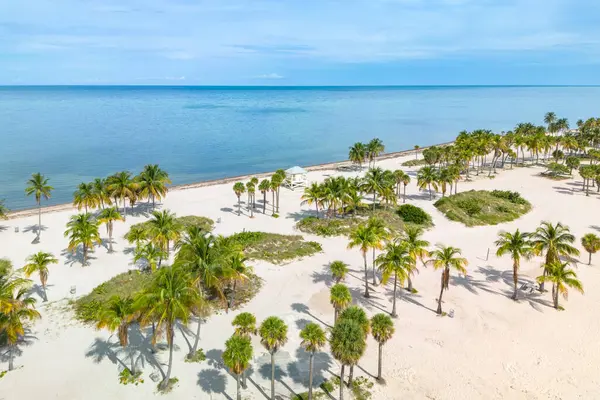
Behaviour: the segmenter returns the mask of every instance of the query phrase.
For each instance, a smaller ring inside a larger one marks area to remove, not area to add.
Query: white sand
[[[426,209],[433,216],[436,227],[425,234],[428,241],[460,247],[470,263],[468,279],[454,277],[444,299],[445,310],[455,309],[455,318],[440,318],[434,314],[441,273],[424,267],[414,280],[418,295],[407,295],[400,290],[395,336],[385,347],[384,370],[387,386],[374,386],[374,399],[554,399],[597,398],[600,391],[600,320],[597,315],[600,303],[600,257],[590,266],[580,264],[576,270],[586,289],[586,294],[571,293],[568,301],[561,300],[567,311],[558,312],[551,308],[550,294],[534,294],[515,303],[509,297],[512,289],[512,266],[509,258],[496,259],[493,246],[498,230],[534,230],[542,219],[567,224],[577,237],[600,228],[597,219],[598,195],[584,196],[579,181],[553,181],[538,177],[538,167],[502,171],[494,178],[459,183],[459,191],[470,189],[506,189],[519,191],[535,205],[532,211],[516,221],[498,226],[468,228],[445,219],[433,206],[426,193],[419,193],[414,182],[409,187],[410,202]],[[59,255],[60,263],[52,267],[49,279],[49,305],[39,306],[44,318],[32,327],[31,338],[16,361],[18,368],[0,379],[0,399],[144,399],[155,395],[156,384],[148,378],[153,369],[143,356],[145,383],[135,387],[118,384],[118,366],[108,355],[111,349],[120,352],[115,336],[74,321],[64,299],[70,298],[69,289],[75,285],[80,296],[110,277],[132,268],[131,255],[123,253],[128,244],[121,238],[131,224],[145,220],[145,216],[131,217],[115,226],[115,254],[108,254],[105,248],[96,249],[90,266],[82,267],[64,252],[68,241],[62,236],[68,219],[76,211],[65,211],[42,215],[44,230],[40,244],[30,244],[36,234],[25,229],[37,223],[37,215],[1,222],[7,229],[0,232],[1,256],[8,257],[20,268],[27,256],[41,249]],[[276,384],[278,393],[287,397],[291,391],[305,391],[306,355],[299,349],[298,326],[306,319],[332,323],[333,311],[328,302],[328,262],[338,259],[348,262],[359,279],[363,264],[358,251],[346,249],[347,239],[304,236],[323,244],[324,253],[279,267],[262,262],[253,263],[256,273],[264,279],[264,288],[243,310],[255,313],[259,321],[270,315],[280,316],[290,324],[289,339],[277,359],[283,376]],[[309,207],[300,207],[300,193],[282,189],[279,220],[257,213],[255,219],[239,217],[221,208],[235,209],[236,199],[230,184],[170,192],[163,206],[181,215],[201,215],[222,220],[215,232],[226,235],[246,229],[294,234],[294,224]],[[210,358],[201,364],[183,363],[189,346],[177,330],[173,374],[179,381],[177,388],[163,398],[221,399],[235,397],[235,381],[219,364],[224,342],[232,333],[230,322],[237,312],[212,316],[202,328],[200,345]],[[376,287],[370,300],[362,299],[362,280],[349,276],[346,283],[352,288],[355,301],[372,313],[391,310],[391,287]],[[261,366],[268,361],[258,340],[254,340],[256,359],[251,378],[268,393],[269,381]],[[369,348],[359,367],[372,374],[377,372],[377,345],[369,338]],[[328,377],[340,369],[327,353],[319,354],[317,377]],[[530,281],[540,274],[540,258],[522,263],[521,281]],[[133,332],[130,337],[135,355],[149,354],[140,335]],[[396,169],[407,157],[378,162],[381,167]],[[250,383],[245,398],[263,398],[256,386]],[[322,180],[325,174],[341,174],[333,171],[310,172],[309,180]],[[85,356],[96,342],[100,360]],[[157,356],[165,365],[169,353],[162,350]],[[118,357],[129,363],[126,353],[118,353]],[[587,254],[582,250],[581,261],[587,263]],[[484,261],[489,247],[490,258]]]

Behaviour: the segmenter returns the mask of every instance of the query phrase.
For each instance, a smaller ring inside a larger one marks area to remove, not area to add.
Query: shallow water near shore
[[[600,87],[301,87],[295,88],[217,87],[0,87],[0,129],[3,149],[0,161],[0,199],[4,198],[9,209],[20,209],[34,206],[34,200],[24,196],[25,183],[31,173],[38,171],[48,176],[55,189],[52,199],[44,205],[69,202],[78,183],[126,169],[137,172],[147,163],[158,163],[170,173],[176,185],[211,179],[345,159],[351,143],[379,136],[386,145],[386,151],[397,151],[452,140],[460,130],[485,129],[505,131],[524,121],[540,123],[546,111],[555,111],[559,117],[567,117],[574,126],[577,119],[596,116],[600,105]]]

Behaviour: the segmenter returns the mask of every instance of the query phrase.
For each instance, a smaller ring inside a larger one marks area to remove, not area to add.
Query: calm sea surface
[[[4,198],[9,209],[34,207],[34,200],[24,196],[25,183],[31,173],[38,171],[48,176],[55,189],[50,204],[69,202],[77,183],[123,170],[130,170],[136,173],[147,163],[158,163],[171,174],[174,183],[178,184],[344,159],[351,144],[377,137],[384,141],[388,152],[452,140],[459,131],[476,129],[509,130],[517,123],[527,121],[541,123],[545,111],[555,111],[559,117],[567,117],[574,126],[577,119],[600,115],[600,87],[382,87],[324,88],[118,87],[0,87],[0,199]]]

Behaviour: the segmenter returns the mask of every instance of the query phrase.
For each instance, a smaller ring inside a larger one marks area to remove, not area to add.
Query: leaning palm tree
[[[134,303],[134,308],[138,310],[144,310],[140,319],[141,324],[145,325],[152,322],[156,322],[155,338],[165,333],[169,349],[169,358],[167,372],[159,386],[161,390],[166,389],[170,383],[170,379],[172,368],[175,326],[178,321],[182,324],[186,325],[192,312],[202,301],[190,275],[185,269],[177,266],[172,266],[159,269],[147,289],[138,295]]]
[[[36,202],[38,206],[38,221],[37,240],[39,240],[41,235],[41,199],[43,198],[47,200],[51,197],[51,193],[54,188],[48,184],[49,179],[39,173],[34,173],[28,182],[28,186],[26,187],[25,192],[27,196],[34,195]]]
[[[313,376],[313,364],[314,354],[325,346],[327,340],[325,331],[318,325],[316,323],[310,322],[300,331],[300,338],[302,339],[301,346],[305,351],[309,353],[309,381],[308,400],[312,400]]]
[[[68,249],[74,253],[79,245],[81,245],[83,254],[82,261],[82,267],[87,264],[88,251],[93,248],[94,244],[101,244],[101,239],[99,234],[98,223],[89,213],[73,215],[67,225],[67,230],[65,231],[64,236],[69,238]]]
[[[371,326],[372,334],[373,338],[377,341],[378,345],[378,368],[377,381],[382,382],[384,381],[382,375],[382,350],[383,346],[387,341],[391,339],[395,331],[394,325],[390,317],[382,313],[379,313],[372,317],[371,322]]]
[[[344,370],[346,366],[352,366],[358,363],[358,362],[363,355],[366,349],[366,338],[359,324],[353,320],[348,319],[346,320],[341,320],[335,324],[331,331],[329,340],[331,352],[334,358],[341,364],[340,377],[340,392],[339,399],[343,400],[344,376]]]
[[[398,240],[387,243],[383,253],[378,256],[376,260],[376,263],[382,273],[382,283],[386,284],[393,275],[394,279],[393,302],[391,314],[393,317],[397,317],[396,308],[396,294],[398,281],[402,285],[405,279],[411,274],[414,261],[410,254],[408,245],[404,242],[400,240]]]
[[[275,361],[274,357],[276,352],[287,342],[287,334],[288,328],[284,321],[277,317],[272,316],[267,318],[261,325],[259,329],[259,334],[261,338],[261,343],[270,354],[271,356],[271,400],[275,400]]]
[[[349,249],[358,247],[363,257],[364,265],[365,292],[363,297],[370,297],[368,283],[368,278],[367,259],[366,255],[368,250],[376,247],[381,246],[381,242],[370,225],[363,223],[356,227],[350,234],[350,242],[348,245]]]
[[[109,252],[113,253],[113,242],[112,238],[113,230],[113,226],[115,221],[124,221],[124,219],[118,211],[116,207],[111,207],[102,209],[98,216],[98,222],[101,224],[106,224],[106,227],[109,238]]]
[[[122,171],[107,178],[107,189],[111,197],[115,199],[115,205],[118,209],[118,200],[120,199],[123,204],[123,215],[126,219],[126,208],[125,199],[130,199],[130,201],[136,198],[136,193],[138,185],[132,178],[130,171]]]
[[[509,253],[513,261],[513,278],[514,290],[512,298],[513,300],[517,300],[518,292],[518,272],[521,258],[529,259],[533,253],[533,249],[529,239],[531,235],[528,233],[521,233],[518,229],[513,233],[505,232],[503,231],[499,233],[499,237],[495,244],[498,248],[496,254],[499,257]]]
[[[330,302],[334,309],[334,323],[337,321],[339,313],[347,307],[352,303],[352,296],[347,286],[338,283],[333,286],[330,290]]]
[[[170,251],[170,243],[178,240],[181,236],[182,225],[176,220],[176,215],[168,210],[163,210],[161,211],[153,211],[151,219],[147,222],[148,226],[148,236],[151,242],[160,247],[168,255]]]
[[[142,198],[148,198],[152,200],[152,207],[155,208],[155,201],[160,200],[165,196],[168,190],[167,185],[172,183],[167,172],[163,170],[156,164],[150,164],[145,166],[141,173],[136,178],[139,189],[139,193]]]
[[[251,213],[250,218],[254,218],[253,212],[254,214],[255,196],[256,187],[252,182],[248,182],[247,184],[247,188],[248,198],[249,199],[248,204],[248,209],[249,209]]]
[[[73,204],[80,210],[84,207],[87,214],[89,208],[95,208],[100,204],[100,200],[97,195],[93,183],[80,183],[77,188],[73,195]]]
[[[568,297],[568,287],[572,288],[583,294],[584,292],[582,283],[578,280],[575,272],[569,268],[569,262],[562,262],[558,260],[545,267],[546,274],[542,275],[537,278],[539,282],[551,282],[553,285],[553,301],[555,309],[559,309],[559,296],[561,293],[566,300]]]
[[[43,301],[46,302],[47,301],[46,286],[49,273],[48,268],[50,264],[58,264],[58,260],[50,253],[41,251],[32,255],[27,258],[27,264],[23,268],[26,277],[29,278],[33,273],[38,273],[43,292]]]
[[[423,229],[417,226],[406,226],[401,236],[403,241],[407,244],[409,253],[413,261],[412,268],[413,266],[413,271],[407,275],[407,282],[408,284],[407,289],[410,293],[414,291],[411,276],[414,272],[418,272],[417,266],[417,260],[419,260],[424,264],[424,259],[429,256],[429,252],[427,249],[431,244],[427,241],[422,239]]]
[[[592,255],[593,254],[600,250],[600,238],[596,235],[592,233],[588,233],[581,238],[581,243],[584,248],[589,254],[588,265],[591,265]]]
[[[417,178],[417,182],[419,189],[424,190],[428,188],[431,201],[433,198],[433,193],[432,188],[437,191],[438,187],[437,181],[438,179],[438,175],[434,167],[430,166],[425,166],[418,171]]]
[[[4,299],[0,301],[11,306],[4,308],[0,314],[0,333],[5,339],[8,349],[8,371],[14,370],[14,355],[18,341],[25,335],[25,329],[27,322],[31,322],[42,317],[35,307],[36,299],[27,295],[29,287],[24,280],[22,283],[12,285],[6,284],[2,292]],[[0,279],[0,288],[4,283]]]
[[[258,186],[259,191],[263,194],[263,214],[266,214],[267,194],[267,192],[269,192],[271,188],[271,184],[269,180],[267,179],[263,179]]]
[[[580,251],[571,245],[575,240],[575,236],[571,234],[569,228],[559,222],[555,225],[547,221],[543,221],[540,226],[531,236],[534,252],[539,255],[545,253],[545,261],[544,266],[554,264],[561,257],[579,256]],[[545,281],[541,279],[539,290],[544,292],[544,285]]]
[[[329,267],[331,271],[332,276],[336,283],[338,283],[344,279],[348,271],[348,264],[344,263],[343,261],[337,260],[330,263]]]
[[[124,298],[114,294],[109,300],[107,305],[103,307],[96,325],[96,329],[106,329],[111,332],[117,331],[119,342],[124,349],[128,343],[128,333],[129,327],[134,320],[134,315],[133,300],[128,297]],[[131,358],[131,367],[126,367],[132,374],[136,374],[135,367],[135,360],[133,356]]]
[[[246,189],[243,183],[242,182],[238,182],[233,185],[233,190],[238,200],[238,216],[241,215],[241,194],[243,194],[244,193]]]
[[[385,147],[382,141],[378,138],[373,138],[368,144],[367,142],[366,148],[367,156],[369,160],[369,163],[373,163],[374,166],[375,164],[375,158],[382,154],[385,150]]]
[[[313,182],[310,186],[306,187],[303,194],[301,198],[302,200],[301,205],[306,205],[304,204],[310,205],[314,204],[316,209],[317,219],[319,216],[319,204],[321,200],[322,196],[322,187],[317,183]]]
[[[250,271],[250,267],[246,263],[247,259],[244,255],[242,251],[237,251],[237,249],[225,249],[231,253],[224,257],[227,279],[231,284],[231,293],[227,309],[235,307],[235,299],[238,281],[240,284],[248,279],[248,272]]]
[[[447,290],[449,286],[450,270],[453,269],[464,275],[467,273],[465,268],[468,264],[468,262],[465,258],[459,257],[461,254],[461,250],[455,247],[438,245],[436,250],[430,253],[432,258],[428,261],[433,265],[435,269],[443,269],[441,281],[441,288],[438,303],[437,314],[442,315],[442,296],[445,289]]]
[[[253,350],[250,338],[241,336],[234,335],[225,342],[225,349],[222,355],[225,366],[227,366],[236,377],[237,392],[236,399],[241,400],[240,382],[240,378],[249,367],[253,354]]]
[[[362,143],[358,142],[349,148],[349,160],[353,163],[358,164],[359,171],[362,170],[362,164],[367,156],[367,147]]]

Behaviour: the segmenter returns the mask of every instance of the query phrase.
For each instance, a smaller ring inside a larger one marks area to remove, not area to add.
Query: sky
[[[204,85],[472,85],[600,84],[600,1],[593,0],[51,0],[0,0],[0,85],[63,84]]]

